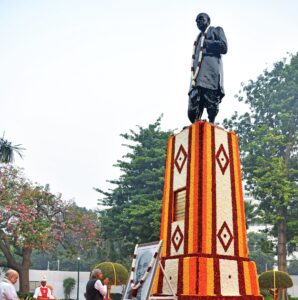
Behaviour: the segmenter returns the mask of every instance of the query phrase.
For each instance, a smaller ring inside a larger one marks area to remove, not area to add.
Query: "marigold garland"
[[[136,297],[137,290],[140,288],[147,278],[154,265],[154,264],[158,257],[162,243],[162,241],[160,241],[157,247],[157,249],[152,258],[148,267],[146,271],[140,280],[135,284],[133,278],[134,278],[135,266],[137,257],[138,245],[138,243],[135,247],[132,265],[130,279],[131,288],[134,290],[133,293]],[[134,292],[135,290],[135,294]]]
[[[192,78],[192,84],[193,88],[195,86],[195,82],[199,72],[201,65],[203,48],[207,33],[210,26],[208,26],[202,36],[200,46],[199,56],[196,70],[194,64],[195,57],[195,54],[199,36],[200,36],[200,33],[197,37],[194,43],[192,58],[191,68]]]

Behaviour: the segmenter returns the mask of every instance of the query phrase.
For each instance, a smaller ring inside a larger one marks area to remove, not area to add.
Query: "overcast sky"
[[[193,42],[198,32],[195,22],[196,15],[200,12],[207,12],[211,17],[211,25],[223,27],[228,41],[228,53],[223,57],[226,95],[221,105],[218,121],[231,115],[234,110],[244,110],[233,98],[242,83],[255,78],[267,67],[271,67],[272,63],[286,56],[287,52],[295,53],[298,49],[298,1],[294,0],[224,0],[195,1],[191,0],[68,0],[0,0],[0,98],[1,104],[0,133],[5,132],[7,138],[14,143],[20,143],[26,148],[24,160],[17,159],[16,163],[25,169],[25,173],[31,180],[44,184],[49,183],[53,192],[62,192],[64,199],[74,198],[79,205],[95,208],[99,196],[91,187],[108,188],[106,180],[118,177],[119,171],[112,166],[126,150],[121,146],[122,140],[119,135],[138,125],[146,126],[155,121],[160,114],[164,114],[162,125],[163,129],[181,128],[189,123],[186,112],[192,49]]]

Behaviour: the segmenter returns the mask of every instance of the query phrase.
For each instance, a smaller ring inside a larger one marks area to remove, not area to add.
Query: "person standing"
[[[35,289],[35,292],[33,296],[34,299],[41,299],[39,300],[48,299],[54,299],[54,298],[49,287],[46,286],[47,282],[47,279],[44,275],[41,280],[41,285]]]
[[[17,281],[19,277],[19,276],[18,272],[12,269],[6,270],[5,277],[0,284],[0,300],[17,300],[19,299],[17,295],[16,290],[14,285]]]
[[[91,274],[91,278],[90,279],[87,283],[85,296],[87,300],[102,300],[107,297],[108,293],[110,289],[109,282],[109,278],[105,278],[102,283],[101,281],[103,277],[103,272],[99,269],[94,269]]]
[[[219,110],[219,105],[225,94],[223,83],[223,65],[221,55],[228,53],[227,40],[224,31],[221,27],[216,27],[210,26],[211,21],[209,15],[205,13],[200,13],[196,19],[197,26],[200,32],[194,43],[191,71],[191,79],[189,93],[188,116],[191,123],[201,119],[205,107],[207,111],[209,122],[214,124],[214,122]]]

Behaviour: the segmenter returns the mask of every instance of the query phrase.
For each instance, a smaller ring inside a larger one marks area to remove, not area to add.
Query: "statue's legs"
[[[214,123],[216,117],[219,111],[219,104],[221,101],[222,96],[219,90],[216,90],[204,89],[204,97],[203,95],[204,100],[204,104],[207,110],[209,122],[212,123]]]
[[[201,89],[195,88],[189,94],[188,114],[188,117],[191,122],[192,123],[193,123],[197,120],[200,120],[202,116],[204,108],[204,101],[202,101],[201,96]]]
[[[199,87],[201,88],[194,88],[189,94],[188,115],[189,119],[193,124],[196,120],[200,120],[202,116],[204,108],[207,108],[208,118],[210,123],[214,123],[214,122],[219,110],[219,103],[221,102],[222,96],[220,90],[213,90]]]

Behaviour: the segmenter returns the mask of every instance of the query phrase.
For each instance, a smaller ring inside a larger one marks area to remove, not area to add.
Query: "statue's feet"
[[[208,116],[209,123],[214,124],[215,120],[215,117],[217,116]]]

